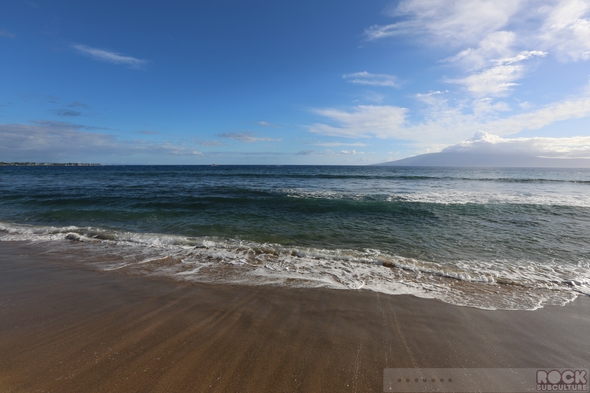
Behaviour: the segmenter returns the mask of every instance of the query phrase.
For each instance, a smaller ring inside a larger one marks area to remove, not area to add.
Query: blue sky
[[[36,1],[4,0],[0,5],[0,161],[71,161],[122,164],[372,164],[458,146],[511,152],[516,142],[520,153],[538,156],[590,158],[590,0],[474,0],[338,1],[236,0],[156,2],[152,1]]]

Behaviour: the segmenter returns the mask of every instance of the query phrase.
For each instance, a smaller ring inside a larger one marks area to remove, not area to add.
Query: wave
[[[555,206],[590,207],[590,200],[587,195],[565,194],[539,194],[523,192],[521,193],[483,192],[448,190],[440,190],[429,192],[419,192],[376,194],[353,193],[323,190],[292,189],[282,189],[274,191],[275,195],[283,195],[288,197],[308,199],[345,200],[364,202],[420,203],[447,205],[463,205],[468,204],[481,205],[500,204],[523,205]]]
[[[403,196],[403,199],[408,202],[432,203],[437,204],[475,204],[479,205],[500,204],[525,205],[552,206],[590,207],[590,200],[584,195],[550,194],[539,194],[523,192],[511,194],[505,193],[483,192],[470,192],[449,190],[435,192],[417,193]]]
[[[390,175],[360,174],[325,174],[321,173],[315,174],[299,174],[277,173],[233,173],[200,173],[194,177],[227,178],[225,177],[249,179],[316,179],[353,180],[378,180],[439,181],[474,181],[489,182],[512,183],[557,183],[590,184],[590,180],[573,180],[550,178],[521,178],[499,177],[473,177],[451,176],[407,175],[398,174]]]
[[[575,193],[508,191],[462,191],[451,189],[437,189],[433,191],[420,191],[371,193],[343,190],[345,191],[327,189],[319,190],[300,187],[282,188],[254,188],[230,186],[222,187],[203,187],[192,194],[179,192],[168,195],[162,193],[156,200],[151,193],[142,194],[100,195],[67,195],[55,194],[32,195],[21,192],[6,193],[0,200],[5,203],[18,203],[22,206],[37,206],[42,204],[44,208],[66,206],[70,208],[89,206],[96,208],[122,208],[126,209],[161,208],[181,209],[209,205],[235,203],[262,200],[272,203],[279,202],[283,198],[290,198],[316,200],[361,202],[374,203],[422,203],[443,205],[464,204],[483,205],[528,205],[549,206],[590,207],[590,198],[583,192]]]
[[[375,249],[329,249],[291,246],[214,237],[191,237],[150,233],[137,233],[97,227],[57,226],[37,226],[0,222],[0,241],[27,241],[48,252],[58,252],[71,258],[71,263],[84,263],[103,271],[125,271],[132,274],[169,277],[184,281],[250,285],[272,285],[289,287],[326,288],[349,290],[365,289],[394,295],[406,294],[427,298],[435,298],[452,304],[489,309],[536,309],[549,304],[565,304],[581,294],[590,295],[590,261],[582,260],[568,266],[548,261],[543,263],[525,260],[489,260],[429,261],[395,255]]]

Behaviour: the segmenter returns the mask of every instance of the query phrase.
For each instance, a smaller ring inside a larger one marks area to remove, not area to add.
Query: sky
[[[486,151],[514,153],[555,158],[590,158],[590,0],[318,0],[112,1],[75,1],[5,0],[0,3],[0,161],[89,162],[107,164],[237,164],[366,165],[440,151]]]

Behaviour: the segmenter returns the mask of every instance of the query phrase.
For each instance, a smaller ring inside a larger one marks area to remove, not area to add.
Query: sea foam
[[[138,275],[170,277],[181,281],[250,285],[268,285],[307,288],[327,288],[343,290],[369,290],[394,295],[410,295],[441,300],[452,304],[482,308],[511,310],[520,309],[532,310],[551,304],[562,305],[573,300],[579,295],[590,295],[590,262],[581,258],[576,265],[566,266],[548,261],[542,263],[525,260],[489,260],[431,261],[394,255],[375,249],[328,249],[292,246],[213,237],[189,237],[152,233],[139,233],[111,230],[105,228],[66,226],[35,226],[0,222],[0,241],[27,241],[47,252],[55,252],[74,263],[84,263],[97,269],[107,271],[123,271]]]

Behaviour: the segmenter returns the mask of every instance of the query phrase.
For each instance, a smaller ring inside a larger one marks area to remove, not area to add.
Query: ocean
[[[149,276],[164,276],[184,281],[228,284],[365,290],[438,299],[448,303],[485,309],[532,310],[551,304],[562,305],[590,293],[590,169],[453,168],[345,166],[141,166],[37,167],[0,167],[0,241],[28,241],[44,252],[60,252],[69,263],[87,265],[97,269]]]

